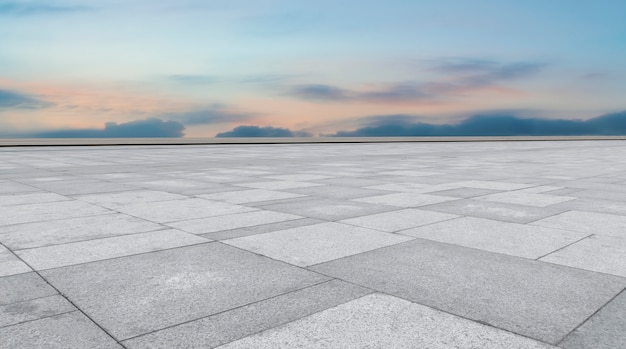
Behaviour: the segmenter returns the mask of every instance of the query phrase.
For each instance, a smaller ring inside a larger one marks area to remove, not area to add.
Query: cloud
[[[236,127],[230,131],[219,133],[214,137],[220,138],[235,137],[311,137],[312,134],[302,131],[292,131],[286,128],[267,127],[253,126],[242,126],[244,125]]]
[[[181,123],[174,121],[166,121],[156,118],[150,118],[148,119],[131,121],[126,123],[106,122],[104,129],[64,129],[47,131],[26,135],[22,135],[22,137],[35,138],[132,138],[155,137],[183,137],[185,128]]]
[[[474,115],[456,124],[432,124],[421,122],[408,122],[408,116],[391,115],[386,123],[383,116],[376,116],[371,124],[353,131],[341,131],[329,136],[344,137],[379,137],[402,136],[555,136],[578,135],[626,135],[626,111],[617,113],[609,114],[586,120],[545,119],[535,118],[523,118],[513,115]]]
[[[48,107],[53,105],[52,103],[45,101],[39,99],[33,96],[27,94],[6,90],[0,90],[0,108],[28,109],[39,109]]]
[[[192,85],[200,85],[213,84],[219,82],[218,78],[214,76],[204,75],[182,74],[172,75],[167,76],[168,80],[178,83]]]
[[[50,4],[49,2],[39,1],[29,1],[25,2],[21,1],[0,1],[0,15],[18,15],[25,16],[30,15],[63,13],[87,11],[92,9],[91,7],[83,6],[70,6]]]
[[[205,109],[176,113],[167,113],[158,115],[160,118],[177,121],[187,126],[228,123],[248,121],[258,116],[258,114],[250,113],[241,113],[224,110],[224,108],[218,105],[213,106]]]
[[[516,79],[533,76],[540,72],[547,64],[540,62],[523,62],[503,63],[487,60],[465,59],[442,59],[428,62],[431,66],[430,70],[443,75],[440,79],[429,81],[410,80],[391,84],[377,89],[362,90],[358,89],[348,89],[327,84],[310,84],[290,86],[286,89],[285,94],[299,99],[316,101],[337,102],[343,102],[348,101],[381,103],[388,102],[417,101],[431,101],[465,93],[469,91],[496,86],[500,83]]]

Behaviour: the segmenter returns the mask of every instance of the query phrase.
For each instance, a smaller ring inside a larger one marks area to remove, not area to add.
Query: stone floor
[[[232,145],[56,147],[0,148],[0,348],[515,348],[626,348],[626,141]]]

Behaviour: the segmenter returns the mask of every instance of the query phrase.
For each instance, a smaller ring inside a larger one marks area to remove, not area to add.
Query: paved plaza
[[[325,144],[163,145],[140,146],[0,147],[0,348],[127,348],[131,349],[176,348],[503,348],[626,349],[626,141],[588,141],[464,142]]]

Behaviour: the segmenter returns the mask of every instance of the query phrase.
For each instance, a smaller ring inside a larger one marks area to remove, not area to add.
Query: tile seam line
[[[624,293],[626,294],[626,287],[625,287],[620,291],[618,292],[604,304],[600,307],[593,313],[586,318],[570,331],[562,338],[555,345],[559,346],[561,344],[571,335],[579,328],[581,327],[589,321],[596,315],[602,311],[605,307],[619,296]]]
[[[219,315],[260,303],[266,301],[281,297],[287,295],[331,282],[331,281],[340,280],[340,279],[323,275],[324,276],[328,277],[328,279],[323,281],[290,291],[259,300],[248,303],[214,313],[196,318],[188,320],[175,324],[167,326],[144,333],[126,338],[120,341],[128,341],[153,334],[161,331],[173,328],[204,319]]]
[[[63,315],[75,312],[79,312],[81,311],[76,308],[75,309],[51,315],[44,316],[34,319],[27,320],[11,324],[10,325],[0,326],[0,330],[3,329],[28,323],[36,321],[53,317],[61,315]]]
[[[559,248],[555,250],[545,254],[535,259],[535,260],[539,261],[539,260],[552,254],[563,250],[577,243],[587,239],[595,235],[596,234],[590,234],[588,235],[583,237],[573,242]],[[560,265],[560,264],[548,262],[549,261],[541,261],[543,262]]]
[[[84,316],[109,337],[119,345],[125,349],[128,348],[124,345],[114,336],[102,326],[98,323],[79,307],[57,288],[47,280],[44,276],[40,274],[40,272],[34,269],[30,264],[23,260],[17,255],[11,251],[10,251],[13,255],[24,263],[33,270],[34,273],[41,278],[44,282],[58,293],[62,297],[68,302],[78,311],[84,315]]]
[[[17,304],[25,302],[27,302],[35,300],[39,300],[45,298],[57,296],[57,294],[52,294],[50,295],[42,296],[18,301],[4,304],[0,304],[0,307],[4,306]],[[0,279],[5,277],[9,277],[17,275],[22,275],[28,273],[33,272],[32,269],[31,271],[23,273],[10,275],[2,277],[0,277]]]

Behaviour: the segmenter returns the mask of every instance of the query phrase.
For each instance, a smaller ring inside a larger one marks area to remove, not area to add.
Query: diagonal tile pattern
[[[43,348],[413,348],[619,348],[625,340],[626,298],[626,149],[624,141],[469,142],[254,145],[212,145],[0,148],[0,349]]]

